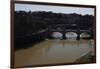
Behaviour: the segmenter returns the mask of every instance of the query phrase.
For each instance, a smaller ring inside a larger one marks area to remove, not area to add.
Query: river
[[[17,51],[15,51],[15,66],[21,66],[36,65],[50,64],[63,63],[74,63],[74,61],[82,56],[86,55],[87,53],[92,52],[90,51],[94,49],[92,49],[93,47],[93,46],[90,40],[79,40],[81,41],[73,40],[68,41],[70,40],[61,40],[47,39],[31,47],[26,49],[22,49]]]

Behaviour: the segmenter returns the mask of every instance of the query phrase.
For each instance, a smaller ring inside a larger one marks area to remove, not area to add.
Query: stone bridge
[[[73,32],[77,34],[77,40],[81,39],[80,38],[80,34],[83,33],[88,33],[89,35],[90,31],[88,30],[48,30],[48,32],[51,36],[53,32],[58,32],[62,33],[63,37],[63,39],[66,39],[66,33],[71,32]]]

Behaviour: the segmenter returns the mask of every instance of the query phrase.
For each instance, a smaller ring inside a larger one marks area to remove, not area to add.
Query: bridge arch
[[[78,35],[77,34],[76,32],[66,32],[65,35],[66,39],[69,40],[76,40]]]
[[[60,32],[52,32],[51,36],[55,39],[62,39],[63,38],[63,34]]]
[[[82,39],[86,38],[84,39],[89,38],[92,36],[87,32],[81,32],[80,34],[80,38]]]
[[[78,36],[79,35],[75,32],[64,32],[54,31],[56,32],[51,32],[51,36],[55,39],[61,39],[72,40],[76,40]]]

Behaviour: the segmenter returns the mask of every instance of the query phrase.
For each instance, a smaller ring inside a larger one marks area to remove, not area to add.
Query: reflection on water
[[[72,63],[77,59],[91,51],[92,45],[91,47],[91,42],[88,40],[83,40],[77,41],[73,40],[75,41],[60,40],[46,40],[42,42],[38,44],[37,44],[34,46],[30,48],[26,49],[19,50],[15,52],[15,66],[20,66],[35,65],[48,64],[63,63]]]

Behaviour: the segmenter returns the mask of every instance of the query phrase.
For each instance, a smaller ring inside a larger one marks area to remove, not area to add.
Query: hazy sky
[[[56,6],[42,5],[36,5],[22,4],[15,4],[15,11],[21,11],[19,10],[30,11],[48,11],[46,12],[51,11],[55,13],[68,13],[66,14],[71,13],[75,13],[84,15],[88,14],[89,15],[94,15],[94,8],[88,8],[74,7],[70,7],[60,6]]]

